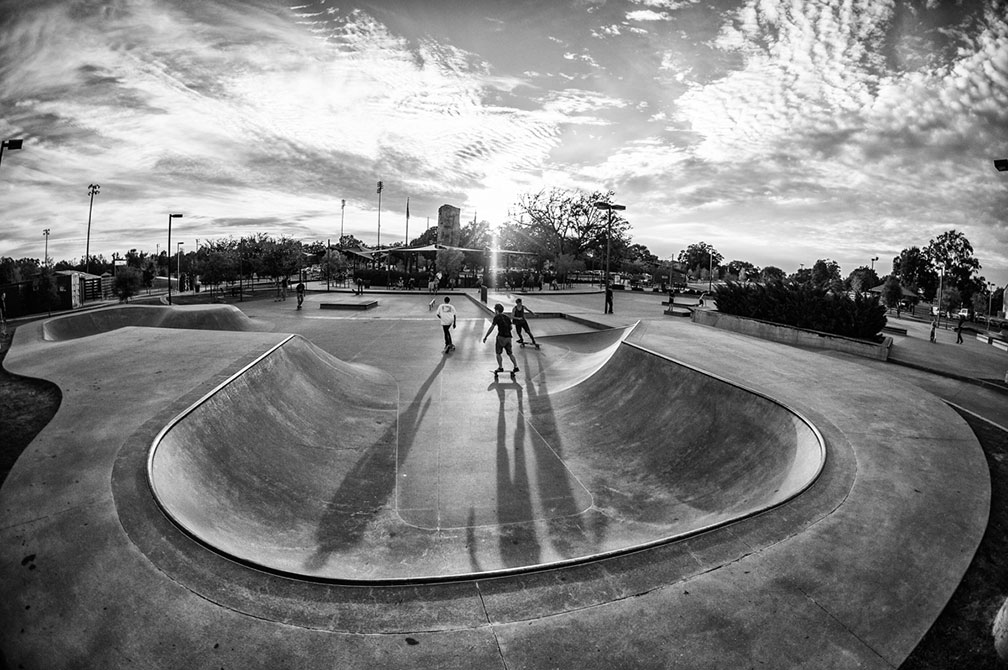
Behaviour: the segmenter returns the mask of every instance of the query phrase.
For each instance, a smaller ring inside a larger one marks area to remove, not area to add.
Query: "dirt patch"
[[[47,381],[22,377],[7,372],[3,365],[3,361],[9,348],[13,333],[11,329],[0,338],[0,434],[3,438],[0,442],[0,486],[5,481],[15,462],[27,446],[54,416],[61,401],[61,392],[57,386]]]

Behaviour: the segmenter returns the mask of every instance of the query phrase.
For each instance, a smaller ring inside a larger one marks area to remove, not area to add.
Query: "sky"
[[[5,151],[0,162],[0,256],[44,258],[45,228],[52,260],[80,259],[89,241],[91,254],[166,249],[168,213],[184,214],[172,222],[173,245],[261,232],[312,241],[352,234],[367,243],[385,245],[404,240],[408,197],[410,239],[435,223],[441,204],[460,206],[463,221],[505,222],[522,194],[552,188],[612,191],[632,227],[632,238],[664,260],[699,240],[712,244],[725,258],[793,271],[821,259],[837,260],[844,275],[879,256],[874,268],[884,275],[899,252],[955,228],[969,238],[987,280],[1008,284],[1008,173],[994,170],[993,159],[1008,158],[1008,0],[919,1],[869,0],[535,0],[315,1],[284,3],[267,0],[0,0],[0,138],[23,138],[21,151]],[[91,204],[88,185],[101,185]],[[377,180],[384,184],[379,216]]]

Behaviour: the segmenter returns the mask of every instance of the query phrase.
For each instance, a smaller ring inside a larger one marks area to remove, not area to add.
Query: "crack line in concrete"
[[[481,590],[480,591],[479,582],[475,582],[476,592],[478,596],[489,628],[493,636],[504,670],[507,670],[508,666],[495,628],[490,619]]]

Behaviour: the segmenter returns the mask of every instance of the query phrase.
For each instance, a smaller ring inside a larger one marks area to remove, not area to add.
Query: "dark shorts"
[[[495,340],[495,353],[500,354],[505,351],[510,355],[512,352],[512,338],[497,336]]]

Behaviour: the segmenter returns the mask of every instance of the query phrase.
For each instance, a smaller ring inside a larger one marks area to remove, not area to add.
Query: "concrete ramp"
[[[471,578],[580,562],[680,538],[763,511],[796,496],[815,480],[825,459],[825,445],[815,428],[791,410],[768,398],[625,342],[628,329],[542,339],[543,350],[529,352],[519,377],[485,384],[487,363],[483,355],[444,357],[417,389],[400,399],[400,381],[373,367],[341,361],[293,335],[198,402],[162,430],[149,451],[148,476],[156,498],[168,517],[194,538],[236,560],[280,573],[324,580],[379,582]]]
[[[130,326],[184,329],[245,331],[257,330],[252,321],[234,305],[199,305],[177,306],[143,305],[122,305],[108,308],[79,312],[46,320],[43,325],[43,338],[52,341],[69,340],[98,334]]]

